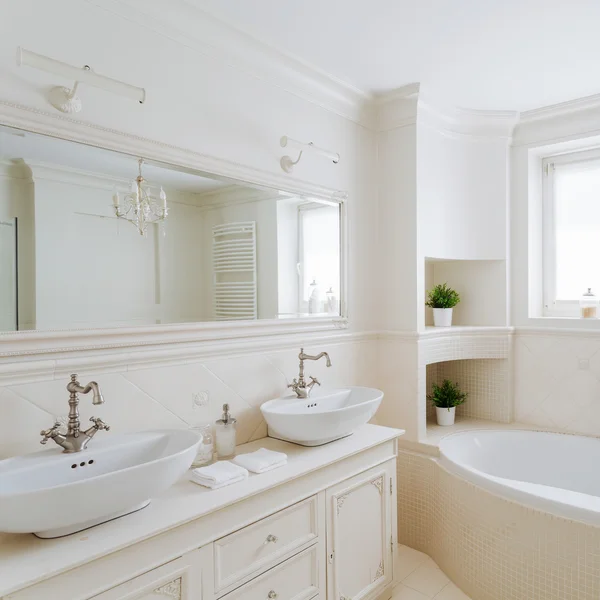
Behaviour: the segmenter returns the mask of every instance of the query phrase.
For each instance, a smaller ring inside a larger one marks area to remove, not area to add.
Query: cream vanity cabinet
[[[263,478],[255,478],[215,492],[204,490],[187,481],[179,482],[161,509],[158,501],[139,513],[63,539],[32,542],[31,560],[57,559],[51,552],[76,552],[86,544],[118,542],[130,525],[132,531],[145,526],[147,520],[165,518],[164,509],[183,511],[187,503],[215,502],[215,506],[195,519],[182,521],[171,528],[89,561],[67,569],[16,592],[4,595],[1,600],[40,600],[48,598],[66,598],[76,600],[389,600],[394,582],[394,562],[396,538],[396,430],[368,425],[363,441],[358,433],[327,448],[295,450],[299,459]],[[327,453],[336,450],[342,455],[332,462],[327,461]],[[314,458],[320,456],[320,463],[314,465]],[[14,556],[14,565],[23,564]],[[49,553],[36,556],[35,551]]]
[[[392,531],[393,511],[395,500],[393,479],[395,463],[391,462],[358,475],[327,490],[328,513],[327,534],[328,568],[328,597],[337,600],[361,600],[376,597],[375,594],[390,585],[393,579],[393,554],[395,537]]]
[[[201,558],[199,552],[193,552],[150,571],[103,593],[93,599],[102,600],[198,600],[202,599],[201,588]]]
[[[395,461],[389,461],[379,467],[369,469],[322,492],[211,543],[212,551],[191,553],[95,597],[94,600],[204,600],[224,597],[228,600],[310,600],[316,598],[343,600],[368,600],[377,598],[393,581],[393,547],[394,543],[392,509],[395,499],[393,480]]]

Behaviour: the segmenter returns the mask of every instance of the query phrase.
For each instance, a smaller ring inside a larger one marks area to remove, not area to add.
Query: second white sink
[[[315,389],[309,398],[298,398],[293,394],[264,403],[260,408],[268,426],[268,433],[270,437],[276,438],[306,446],[318,446],[350,435],[355,429],[369,421],[378,409],[384,394],[380,390],[364,387],[351,387],[340,389]]]

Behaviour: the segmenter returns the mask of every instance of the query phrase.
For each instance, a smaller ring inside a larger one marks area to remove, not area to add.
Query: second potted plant
[[[425,305],[433,308],[434,325],[437,327],[449,327],[452,323],[452,319],[453,307],[457,305],[460,301],[460,295],[445,283],[436,285],[433,289],[428,292],[428,299]]]
[[[455,411],[456,407],[464,403],[468,394],[461,391],[458,383],[453,383],[446,378],[441,385],[433,384],[431,394],[426,397],[433,403],[436,409],[437,424],[443,426],[450,426],[454,424],[455,420]]]

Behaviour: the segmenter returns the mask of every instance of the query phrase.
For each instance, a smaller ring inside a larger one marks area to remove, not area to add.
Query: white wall
[[[58,329],[145,325],[160,323],[187,322],[199,320],[201,314],[200,279],[197,269],[197,258],[200,252],[201,209],[187,204],[185,194],[167,188],[170,211],[168,226],[164,231],[158,226],[150,226],[144,239],[130,222],[115,218],[112,206],[112,195],[115,187],[127,192],[127,182],[91,172],[82,172],[57,165],[29,163],[34,183],[36,269],[35,305],[36,309],[36,329]]]
[[[342,155],[338,166],[307,153],[294,171],[294,178],[348,192],[349,297],[350,340],[337,336],[335,342],[322,341],[313,351],[329,349],[334,366],[322,374],[314,370],[324,384],[352,384],[375,385],[376,346],[357,334],[374,329],[380,301],[375,290],[380,278],[375,266],[378,249],[375,133],[345,116],[345,99],[335,98],[326,109],[315,99],[330,83],[320,75],[312,82],[303,70],[302,82],[312,90],[305,94],[288,84],[289,61],[280,70],[281,76],[265,77],[244,60],[243,53],[224,55],[218,47],[223,36],[196,20],[193,9],[183,1],[150,0],[137,2],[59,0],[50,3],[33,0],[3,1],[0,28],[0,103],[16,104],[57,115],[44,98],[49,86],[74,82],[14,64],[17,45],[72,64],[90,64],[97,72],[147,88],[147,102],[143,105],[82,84],[79,90],[84,108],[75,118],[102,128],[115,130],[232,161],[267,172],[281,174],[279,138],[284,134],[336,150]],[[206,361],[186,359],[186,367],[172,359],[138,372],[134,383],[126,381],[122,371],[127,369],[131,357],[113,352],[110,363],[92,375],[104,386],[106,417],[118,429],[186,425],[199,416],[192,412],[192,392],[210,390],[209,403],[202,412],[201,420],[216,419],[224,400],[232,401],[243,429],[239,441],[266,435],[257,406],[285,389],[285,381],[297,375],[297,349],[282,350],[273,369],[255,347],[259,341],[248,337],[237,359],[213,357],[208,375]],[[65,369],[77,369],[76,357],[66,355],[59,363],[47,360],[48,368],[33,386],[17,390],[0,387],[0,408],[5,426],[0,429],[4,454],[37,448],[37,434],[67,402]],[[14,381],[16,370],[28,368],[23,358],[12,368],[11,359],[3,359],[0,383]],[[190,412],[184,419],[172,415],[172,399],[182,402],[176,413]],[[172,386],[186,368],[185,384],[176,390]],[[52,405],[38,408],[51,389]],[[60,124],[66,134],[73,126],[61,116]],[[23,441],[23,431],[27,431],[27,444],[16,444],[15,431]],[[83,372],[82,381],[92,376]]]
[[[423,116],[420,111],[418,120],[417,165],[417,176],[420,252],[423,257],[474,260],[505,259],[507,254],[508,161],[508,144],[506,139],[454,133],[442,130],[429,122],[427,113]]]
[[[377,285],[369,290],[377,300],[378,327],[382,330],[405,330],[412,331],[417,329],[417,206],[416,183],[417,155],[416,157],[417,133],[415,124],[403,126],[380,132],[378,138],[379,224],[378,242],[380,266],[380,278]]]
[[[376,158],[374,134],[366,128],[287,91],[284,84],[271,83],[255,75],[247,65],[232,64],[209,46],[191,39],[196,28],[190,7],[182,2],[148,2],[131,16],[125,4],[106,0],[82,3],[75,0],[60,0],[51,4],[30,0],[6,2],[3,6],[3,28],[0,45],[1,100],[12,102],[51,112],[44,95],[49,85],[73,83],[29,68],[16,66],[14,56],[18,45],[73,64],[89,64],[98,72],[147,88],[147,101],[144,105],[83,85],[79,91],[85,107],[77,119],[281,174],[279,140],[283,133],[295,138],[311,140],[320,146],[339,150],[342,158],[338,166],[308,153],[295,169],[294,177],[349,192],[351,282],[349,304],[352,316],[351,329],[358,331],[372,327],[374,320],[373,295],[367,292],[377,278],[371,267],[376,237],[376,192],[373,169]],[[162,23],[144,15],[157,7],[164,13]],[[184,33],[181,44],[175,41],[175,22]],[[130,16],[137,17],[143,24],[131,21]]]

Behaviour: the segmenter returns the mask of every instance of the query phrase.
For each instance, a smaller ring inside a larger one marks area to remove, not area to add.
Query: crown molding
[[[537,146],[561,142],[567,142],[600,134],[600,94],[590,96],[523,112],[515,132],[513,144],[517,146]]]
[[[420,83],[412,83],[387,93],[375,96],[372,103],[376,114],[375,128],[380,132],[416,124],[420,87]]]
[[[369,127],[372,123],[371,95],[351,85],[300,59],[264,42],[184,0],[86,0],[87,2],[147,29],[253,77],[258,78],[351,121]]]
[[[418,119],[426,125],[451,136],[466,137],[477,140],[486,141],[494,139],[510,140],[519,116],[516,111],[503,111],[479,110],[448,106],[443,107],[435,104],[428,98],[421,96],[418,103]]]
[[[0,159],[0,178],[18,180],[22,182],[31,182],[31,172],[28,166],[22,159]]]
[[[600,109],[600,94],[597,94],[547,106],[522,112],[520,114],[520,122],[523,123],[566,116],[577,112]]]
[[[116,188],[120,191],[129,191],[133,178],[130,180],[123,178],[77,168],[37,161],[32,161],[27,159],[23,159],[23,164],[27,166],[31,171],[33,182],[44,181],[51,181],[108,191],[112,194],[113,190]]]

